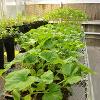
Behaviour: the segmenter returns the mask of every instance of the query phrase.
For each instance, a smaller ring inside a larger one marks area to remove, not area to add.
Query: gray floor
[[[87,46],[89,61],[90,66],[96,73],[96,75],[92,75],[93,90],[94,94],[94,99],[96,100],[100,100],[100,39],[87,39]]]

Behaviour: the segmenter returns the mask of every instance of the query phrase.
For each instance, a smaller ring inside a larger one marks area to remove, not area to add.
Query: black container
[[[19,30],[19,32],[25,33],[31,30],[31,29],[35,29],[43,25],[45,25],[49,23],[46,21],[35,21],[31,23],[27,24],[27,23],[22,24],[24,25],[18,26],[17,27]]]
[[[5,49],[7,53],[7,61],[9,62],[13,60],[15,56],[14,47],[14,38],[12,37],[7,37],[4,39],[0,39],[0,69],[4,69],[4,47],[5,45]]]
[[[0,69],[4,69],[4,54],[3,43],[3,39],[0,39]]]
[[[7,38],[3,39],[4,44],[6,52],[7,52],[7,61],[9,62],[13,60],[15,56],[14,47],[14,43],[15,45],[14,41],[14,37],[5,37]]]

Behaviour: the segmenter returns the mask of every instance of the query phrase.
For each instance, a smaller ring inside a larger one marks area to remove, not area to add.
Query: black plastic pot
[[[49,23],[46,21],[36,21],[32,23],[30,23],[30,27],[31,29],[34,28],[35,29],[43,25],[45,25]]]
[[[5,45],[5,49],[7,53],[7,61],[9,62],[13,60],[15,56],[14,47],[14,38],[12,37],[7,37],[4,39],[0,39],[0,69],[4,69],[4,47]]]
[[[19,30],[19,32],[25,33],[31,30],[31,29],[35,29],[43,25],[45,25],[49,23],[46,21],[35,21],[35,22],[27,24],[28,23],[24,23],[23,25],[17,27]]]
[[[0,39],[0,69],[4,69],[4,52],[3,45],[3,41],[4,40]]]
[[[3,39],[4,44],[7,54],[7,61],[9,62],[13,60],[15,56],[14,45],[14,38],[12,37],[5,37],[7,38]]]

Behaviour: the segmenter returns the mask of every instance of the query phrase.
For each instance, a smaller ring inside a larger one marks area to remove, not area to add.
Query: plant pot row
[[[15,56],[14,43],[15,45],[14,38],[16,35],[15,33],[14,36],[8,36],[2,39],[0,39],[0,69],[3,69],[4,67],[4,47],[5,45],[5,49],[7,53],[7,61],[9,62],[13,60]],[[39,27],[48,23],[47,21],[35,21],[35,22],[27,24],[26,22],[25,24],[18,26],[13,26],[13,28],[18,29],[18,30],[19,35],[21,33],[25,33],[32,29],[35,29]],[[9,28],[6,29],[9,31]]]

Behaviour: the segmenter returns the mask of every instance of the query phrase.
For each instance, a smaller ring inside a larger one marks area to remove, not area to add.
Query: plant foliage
[[[72,23],[76,20],[77,21],[80,17],[83,21],[85,15],[79,11],[78,10],[68,9],[66,11],[65,7],[64,9],[58,9],[46,16],[50,19],[52,18],[57,20],[60,18],[63,20],[58,22],[60,23],[53,24],[49,24],[44,26],[42,26],[37,29],[33,29],[30,31],[20,36],[18,40],[19,45],[27,51],[18,55],[17,55],[13,61],[6,65],[8,69],[9,68],[14,64],[19,64],[21,69],[16,71],[14,71],[8,74],[5,78],[6,81],[5,86],[6,91],[11,92],[11,94],[15,94],[13,99],[19,98],[23,92],[28,91],[28,94],[23,97],[22,96],[23,100],[25,100],[28,98],[31,100],[32,96],[35,100],[38,94],[42,94],[42,100],[61,100],[63,99],[64,91],[63,93],[62,88],[66,89],[77,83],[83,79],[87,74],[92,73],[91,69],[81,63],[79,59],[81,58],[81,51],[85,46],[83,41],[82,40],[84,37],[84,33],[82,28],[81,27],[80,23]],[[71,18],[71,23],[67,23]]]
[[[37,20],[37,17],[34,16],[32,15],[31,16],[24,16],[19,14],[16,18],[7,18],[7,17],[4,17],[4,18],[0,19],[0,37],[1,39],[9,36],[13,36],[16,35],[18,33],[18,29],[17,26],[23,25],[24,24],[32,23],[33,21]],[[15,28],[16,27],[16,28]]]

